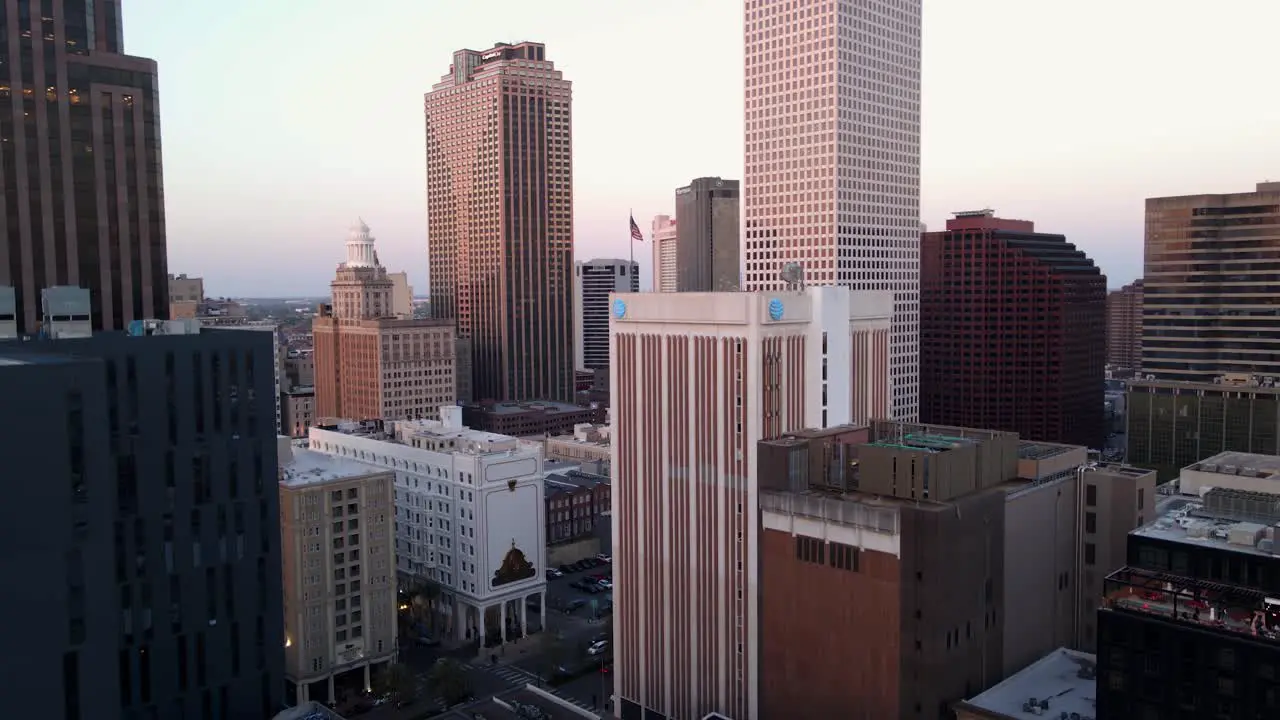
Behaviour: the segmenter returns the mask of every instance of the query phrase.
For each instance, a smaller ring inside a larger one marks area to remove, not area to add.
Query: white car
[[[599,586],[606,589],[613,589],[613,584],[610,579],[601,579],[596,581]]]
[[[597,554],[596,559],[605,563],[611,563],[611,556],[606,554]]]
[[[610,644],[608,640],[601,640],[592,644],[588,649],[588,654],[592,656],[600,655],[608,649]]]

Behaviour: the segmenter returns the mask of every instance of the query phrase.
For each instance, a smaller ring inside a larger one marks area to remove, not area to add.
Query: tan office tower
[[[654,216],[651,227],[651,239],[653,247],[653,259],[652,292],[677,292],[676,268],[677,246],[678,239],[676,218],[666,215]]]
[[[352,674],[367,691],[378,668],[391,662],[397,649],[394,471],[292,445],[282,437],[278,447],[282,581],[285,601],[285,675],[300,705],[319,693],[335,702],[335,679]]]
[[[802,3],[791,0],[745,0],[745,171],[743,190],[746,290],[782,289],[780,272],[788,262],[802,263],[812,284],[840,284],[859,290],[890,290],[895,298],[891,340],[892,406],[895,419],[912,420],[917,416],[919,387],[920,125],[921,0],[872,0]]]
[[[317,421],[391,419],[439,419],[439,406],[455,404],[455,334],[451,321],[432,319],[400,319],[394,316],[394,283],[379,261],[369,227],[361,221],[352,228],[347,244],[347,261],[339,266],[332,287],[332,303],[321,307],[312,324],[315,389],[315,415]]]
[[[1274,303],[1280,289],[1274,264],[1280,255],[1280,182],[1258,183],[1256,192],[1153,198],[1146,201],[1142,354],[1142,371],[1160,380],[1211,382],[1223,374],[1280,378],[1280,319]]]
[[[527,42],[511,45],[500,43],[487,51],[458,50],[449,71],[425,96],[427,185],[431,309],[434,317],[456,321],[459,335],[470,340],[473,399],[571,401],[574,395],[574,339],[572,311],[572,246],[571,85],[545,56],[544,44]]]
[[[1114,370],[1138,372],[1141,366],[1143,311],[1143,280],[1139,279],[1107,294],[1107,311],[1106,363]],[[1126,373],[1124,377],[1132,377]]]

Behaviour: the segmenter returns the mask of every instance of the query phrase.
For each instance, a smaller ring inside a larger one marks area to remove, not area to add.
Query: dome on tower
[[[347,243],[347,260],[345,264],[348,267],[374,267],[379,265],[374,245],[375,241],[368,226],[363,220],[358,218],[356,223],[350,227]]]

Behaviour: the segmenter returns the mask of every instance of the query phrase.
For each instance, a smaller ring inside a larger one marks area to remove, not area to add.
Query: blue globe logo
[[[774,321],[782,320],[784,309],[783,302],[779,299],[775,298],[769,301],[768,306],[768,313],[770,318]]]
[[[614,316],[619,319],[623,318],[626,313],[626,303],[621,299],[614,299],[612,306],[612,311]]]

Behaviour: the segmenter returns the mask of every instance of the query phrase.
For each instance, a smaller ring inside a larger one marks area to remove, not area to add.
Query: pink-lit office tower
[[[891,340],[892,408],[895,419],[914,420],[918,414],[919,370],[919,205],[921,0],[745,0],[745,170],[742,193],[746,290],[780,289],[779,272],[788,261],[804,265],[810,282],[894,292],[894,314]]]
[[[759,658],[756,442],[800,428],[842,424],[885,416],[889,394],[888,346],[892,296],[886,292],[852,292],[838,286],[772,293],[623,293],[611,299],[612,498],[615,592],[615,706],[621,718],[658,717],[699,720],[713,711],[737,720],[758,718]]]

